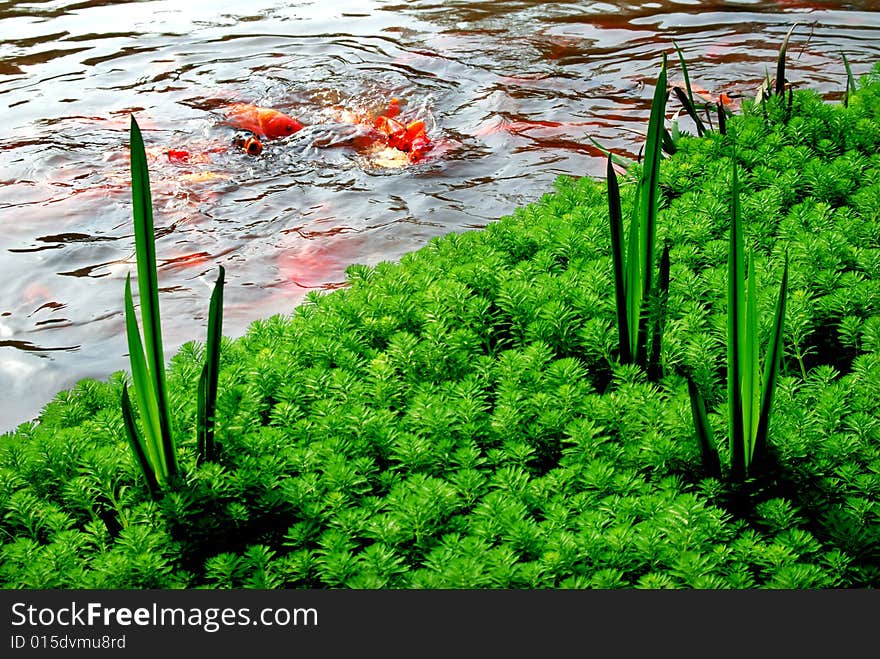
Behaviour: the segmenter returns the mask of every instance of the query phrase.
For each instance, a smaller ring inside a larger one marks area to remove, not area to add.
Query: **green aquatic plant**
[[[133,216],[138,277],[138,285],[143,331],[142,339],[132,299],[130,275],[126,279],[124,299],[126,328],[134,393],[144,430],[142,435],[138,428],[126,385],[122,393],[122,408],[126,432],[140,467],[152,492],[165,486],[177,476],[178,468],[175,446],[173,441],[166,387],[165,365],[158,298],[158,282],[150,184],[143,139],[137,122],[132,114],[130,132],[130,150]]]
[[[166,381],[158,292],[158,280],[150,185],[143,138],[136,120],[132,115],[130,134],[132,197],[139,296],[143,326],[143,339],[132,299],[130,274],[126,279],[124,298],[126,327],[133,387],[143,431],[139,428],[126,383],[122,387],[122,412],[125,431],[138,465],[151,492],[156,496],[162,488],[172,485],[178,473],[177,447],[173,437]],[[200,374],[197,391],[197,441],[199,462],[214,460],[216,453],[214,436],[220,342],[222,330],[222,297],[225,273],[222,265],[210,301],[205,363]]]
[[[673,88],[675,94],[687,113],[695,123],[698,136],[702,136],[706,132],[706,128],[699,115],[693,94],[687,67],[683,53],[678,44],[673,41],[680,63],[685,87],[684,91],[677,86]]]
[[[788,256],[785,261],[770,340],[768,346],[762,375],[759,348],[756,278],[752,254],[745,255],[736,163],[734,162],[731,195],[731,222],[728,259],[727,318],[727,407],[731,478],[736,482],[743,482],[750,473],[765,457],[770,415],[781,363],[788,276]],[[689,380],[689,390],[696,433],[707,473],[720,476],[720,461],[703,399],[693,381]]]
[[[848,107],[849,99],[850,95],[856,91],[856,84],[851,67],[845,53],[841,52],[841,54],[847,78],[846,89],[843,100],[844,107]]]
[[[784,244],[792,262],[785,318],[785,348],[801,342],[805,373],[780,371],[772,406],[773,470],[752,490],[704,475],[694,434],[683,372],[690,372],[712,409],[706,421],[720,438],[724,404],[732,140],[710,130],[703,138],[683,135],[676,154],[663,160],[663,239],[672,264],[663,337],[665,376],[654,382],[640,366],[612,364],[618,349],[605,182],[586,177],[561,177],[546,195],[479,230],[448,233],[395,262],[351,266],[345,288],[310,295],[292,311],[256,321],[237,339],[224,342],[216,407],[219,458],[196,466],[188,450],[196,442],[180,442],[186,486],[152,499],[123,440],[119,399],[126,374],[81,383],[57,396],[38,420],[0,438],[0,586],[8,588],[691,588],[876,588],[880,583],[880,518],[876,515],[880,384],[880,265],[877,252],[880,164],[880,65],[871,88],[862,84],[847,108],[796,90],[791,123],[782,123],[784,104],[771,100],[763,110],[747,103],[728,128],[737,141],[741,207],[757,276],[777,282],[757,300],[762,338],[769,334]],[[206,353],[192,341],[169,359],[168,399],[179,438],[196,427],[195,391]],[[815,197],[827,193],[804,177],[805,163],[835,153],[854,187],[831,204]],[[741,491],[748,495],[749,509],[728,504]]]
[[[199,462],[214,461],[217,452],[214,439],[215,421],[222,323],[223,288],[225,277],[225,269],[220,265],[218,278],[211,296],[209,308],[205,362],[199,378],[197,393],[197,449]]]
[[[664,131],[667,68],[665,53],[653,97],[645,146],[645,156],[641,175],[636,185],[631,217],[625,235],[619,185],[610,154],[608,158],[606,172],[612,259],[613,264],[619,345],[619,359],[623,364],[634,363],[647,367],[648,357],[648,318],[652,306],[656,309],[655,299],[662,293],[651,278],[654,269],[656,228],[660,191],[659,184],[661,149]],[[660,327],[659,321],[654,323],[655,330]]]
[[[777,61],[775,84],[774,91],[776,95],[781,95],[785,92],[787,85],[785,70],[786,70],[786,59],[788,44],[792,33],[799,23],[795,22],[790,27],[783,40],[778,54]]]

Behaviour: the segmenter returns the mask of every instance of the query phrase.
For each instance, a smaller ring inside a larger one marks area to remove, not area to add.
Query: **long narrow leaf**
[[[127,384],[123,384],[122,399],[122,413],[125,430],[137,462],[146,481],[151,494],[154,496],[158,493],[159,487],[151,466],[145,452],[144,442],[143,438],[136,425],[134,418],[134,414],[128,393]]]
[[[604,147],[596,140],[591,136],[588,135],[587,137],[597,149],[612,159],[614,163],[627,170],[635,161],[625,158],[613,153],[608,148]]]
[[[668,130],[664,128],[661,138],[661,149],[670,155],[674,155],[677,151],[676,137]]]
[[[697,110],[693,103],[688,97],[686,91],[684,91],[679,87],[673,87],[673,93],[688,115],[694,120],[698,127],[698,135],[702,135],[705,131],[704,127],[700,118]]]
[[[607,170],[606,174],[609,209],[609,218],[611,237],[611,248],[614,273],[616,308],[617,312],[620,358],[621,362],[627,364],[632,362],[632,355],[630,350],[629,327],[627,317],[627,312],[624,265],[625,257],[623,250],[623,229],[621,203],[618,181],[613,166],[611,153],[607,160]]]
[[[625,286],[630,359],[637,362],[639,358],[638,342],[639,338],[639,328],[641,315],[643,290],[641,284],[639,227],[639,209],[641,202],[641,197],[639,190],[643,184],[640,180],[636,188],[633,213],[629,226],[626,250]]]
[[[695,430],[700,447],[704,469],[710,477],[720,477],[721,473],[720,460],[709,422],[704,401],[695,383],[688,376],[687,381]]]
[[[777,61],[775,88],[775,92],[778,96],[783,93],[785,89],[785,83],[786,53],[789,41],[794,29],[798,24],[796,21],[789,29],[780,48]]]
[[[145,430],[145,440],[144,445],[146,457],[159,483],[165,484],[167,473],[165,466],[164,446],[162,442],[158,407],[135,314],[132,298],[130,276],[127,276],[124,295],[126,331],[133,382],[135,394]]]
[[[196,420],[197,454],[197,463],[202,464],[210,459],[208,458],[207,435],[207,393],[208,367],[206,362],[201,370],[197,385],[196,401],[197,403]]]
[[[719,127],[719,132],[722,136],[727,134],[726,123],[726,112],[723,101],[719,99],[717,106],[718,117]]]
[[[841,52],[842,57],[847,76],[847,91],[853,94],[856,90],[856,84],[854,76],[852,70],[845,53]]]
[[[677,52],[682,71],[687,96],[683,96],[679,88],[675,88],[678,98],[682,105],[695,122],[699,137],[705,133],[705,127],[698,115],[687,68],[683,53],[677,43],[673,40],[673,44]]]
[[[161,326],[158,301],[158,280],[156,264],[155,242],[149,177],[143,140],[138,124],[132,114],[130,134],[130,149],[133,213],[138,276],[138,284],[143,328],[145,351],[158,408],[160,434],[168,473],[171,478],[177,473],[176,456],[172,440],[165,377],[164,357],[162,345]]]
[[[752,253],[749,252],[746,278],[742,344],[740,350],[742,365],[741,373],[742,381],[741,387],[743,410],[744,463],[747,471],[752,458],[754,446],[754,439],[760,408],[760,381],[757,300],[757,287]]]
[[[205,363],[198,386],[198,435],[199,459],[210,461],[215,458],[214,435],[220,344],[222,333],[222,305],[225,270],[222,265],[212,294],[209,308]]]
[[[641,293],[639,301],[639,320],[635,330],[638,335],[634,352],[634,358],[637,363],[647,357],[639,352],[644,351],[647,331],[647,324],[642,317],[641,308],[642,302],[650,298],[654,257],[654,247],[659,195],[659,175],[662,143],[665,130],[665,114],[667,91],[667,60],[664,52],[660,72],[653,97],[645,148],[645,160],[643,174],[638,191],[639,197],[637,206],[639,230],[639,258],[638,269],[641,275]]]
[[[845,53],[841,52],[841,54],[846,72],[847,80],[846,91],[844,95],[844,106],[847,107],[850,96],[856,91],[856,83],[849,63]]]
[[[743,259],[743,241],[739,202],[739,189],[736,165],[734,160],[731,196],[731,222],[728,267],[728,339],[727,351],[728,407],[729,440],[730,444],[732,477],[736,480],[745,480],[745,460],[743,422],[743,406],[741,389],[742,375],[742,366],[740,352],[743,344],[744,306],[744,287],[745,281]]]
[[[755,463],[763,460],[765,455],[767,434],[769,427],[769,420],[783,352],[783,340],[788,278],[788,257],[786,253],[785,262],[775,314],[773,330],[769,344],[765,362],[760,414],[757,429],[755,445]]]

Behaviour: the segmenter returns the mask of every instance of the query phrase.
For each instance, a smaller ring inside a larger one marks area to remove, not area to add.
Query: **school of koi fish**
[[[383,111],[375,115],[356,112],[342,108],[328,108],[326,114],[334,122],[363,128],[349,140],[337,143],[349,145],[375,165],[385,167],[399,167],[424,161],[434,146],[434,141],[429,137],[424,120],[413,118],[407,119],[403,117],[400,99],[392,97]],[[301,131],[305,126],[299,120],[278,110],[241,102],[235,102],[221,109],[225,124],[237,131],[229,145],[250,156],[259,156],[263,151],[265,142],[283,139]],[[180,148],[171,148],[163,150],[169,161],[183,164],[211,162],[210,153],[224,149],[215,147],[196,151]],[[210,173],[203,173],[203,178],[211,178]]]

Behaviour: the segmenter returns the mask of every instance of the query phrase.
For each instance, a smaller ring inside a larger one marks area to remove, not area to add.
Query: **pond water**
[[[662,51],[670,54],[670,78],[680,78],[672,41],[683,48],[692,81],[714,94],[750,95],[771,70],[785,33],[797,22],[789,47],[788,77],[838,100],[845,86],[844,53],[857,77],[880,58],[880,6],[876,0],[548,2],[398,1],[289,2],[38,0],[0,4],[0,433],[34,417],[56,393],[85,377],[103,378],[128,366],[123,313],[124,277],[135,269],[127,148],[130,115],[136,115],[150,156],[166,356],[188,340],[204,340],[208,299],[220,264],[226,267],[224,335],[240,336],[252,320],[291,311],[309,291],[340,287],[347,264],[396,260],[440,234],[482,227],[548,192],[559,174],[603,176],[605,158],[593,141],[631,157],[639,152]],[[327,108],[380,109],[393,97],[401,99],[405,115],[424,119],[436,148],[425,161],[401,168],[381,167],[337,139],[340,127],[328,124]],[[217,110],[235,100],[285,111],[307,125],[300,133],[271,143],[256,157],[228,148],[234,132]],[[204,155],[209,162],[173,162],[163,154],[171,149]]]

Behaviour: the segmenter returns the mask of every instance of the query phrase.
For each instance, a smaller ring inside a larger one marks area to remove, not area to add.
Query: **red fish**
[[[276,110],[243,103],[234,103],[225,110],[226,120],[236,128],[249,131],[257,136],[261,136],[267,139],[277,139],[289,136],[302,129],[303,125],[296,119]]]
[[[416,162],[422,159],[432,147],[432,143],[428,135],[424,121],[419,119],[404,123],[396,118],[400,113],[400,107],[398,99],[392,97],[388,107],[383,114],[379,115],[373,119],[372,124],[373,128],[384,137],[384,141],[391,147],[407,153],[410,162]]]

